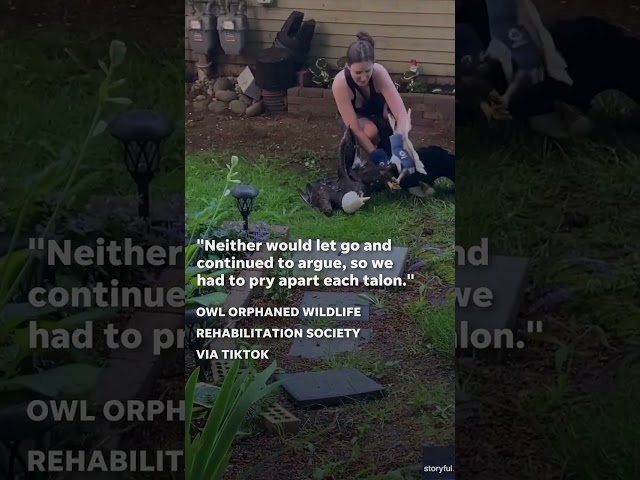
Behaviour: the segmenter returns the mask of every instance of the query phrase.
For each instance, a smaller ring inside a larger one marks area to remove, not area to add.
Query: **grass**
[[[455,295],[448,294],[443,305],[437,306],[433,306],[423,299],[408,304],[406,308],[407,314],[414,319],[421,334],[429,349],[445,356],[452,357],[455,353],[455,338],[452,332],[451,323],[451,319],[455,318]]]
[[[599,356],[611,357],[622,346],[637,342],[639,327],[631,318],[637,318],[640,292],[637,255],[640,221],[637,206],[640,199],[638,164],[640,157],[640,140],[633,129],[638,123],[637,109],[620,96],[607,94],[599,98],[595,108],[596,132],[590,139],[561,142],[542,138],[520,128],[488,131],[458,129],[457,141],[460,166],[457,185],[456,242],[465,247],[479,244],[481,238],[488,238],[491,254],[528,256],[532,264],[531,299],[544,288],[562,288],[571,292],[571,300],[543,317],[545,336],[558,345],[550,348],[548,342],[529,341],[528,350],[537,353],[510,365],[509,378],[522,378],[521,382],[476,384],[475,391],[517,405],[513,397],[528,396],[531,408],[522,408],[514,422],[523,420],[548,440],[535,455],[552,457],[565,478],[632,478],[637,471],[637,462],[621,459],[627,445],[634,444],[635,435],[622,419],[631,415],[628,397],[623,394],[605,405],[585,398],[579,384],[588,370],[600,368]],[[593,324],[602,328],[604,339],[596,335],[570,348],[576,359],[569,370],[553,368],[555,356]],[[516,384],[534,385],[519,393]],[[625,384],[619,383],[615,391],[626,390]],[[583,258],[582,262],[571,261],[577,256]],[[527,472],[517,472],[527,478]]]
[[[68,143],[76,152],[87,131],[95,108],[99,85],[104,75],[97,60],[107,61],[110,41],[119,37],[106,37],[98,28],[91,34],[79,35],[61,31],[43,29],[36,36],[30,31],[21,36],[3,38],[4,47],[0,53],[0,64],[10,66],[0,71],[0,84],[4,93],[0,111],[0,155],[7,160],[3,173],[8,178],[19,179],[51,162]],[[152,185],[152,194],[183,193],[183,175],[184,121],[183,93],[180,89],[183,79],[182,53],[177,44],[174,52],[163,52],[147,49],[135,44],[129,44],[125,63],[116,73],[127,81],[114,91],[114,95],[132,98],[134,108],[147,108],[156,109],[175,121],[175,131],[165,147],[160,171]],[[99,191],[120,195],[134,193],[135,186],[126,170],[116,143],[106,134],[93,140],[87,155],[87,171],[99,170],[101,174],[101,185],[92,185],[92,193]],[[121,105],[112,105],[105,111],[104,120],[109,120],[129,107]],[[19,181],[12,181],[9,186],[23,188]]]
[[[383,242],[391,238],[394,244],[418,248],[424,229],[430,226],[435,230],[432,241],[444,248],[451,248],[454,229],[455,206],[447,199],[424,202],[415,197],[392,198],[392,193],[375,197],[361,210],[354,215],[340,215],[330,218],[312,209],[302,201],[297,191],[313,179],[283,165],[281,159],[264,157],[250,163],[245,159],[240,160],[239,177],[243,183],[250,183],[258,188],[260,193],[250,220],[289,226],[291,238],[310,238],[333,239],[345,242]],[[210,202],[211,193],[222,190],[224,179],[219,172],[231,158],[220,154],[199,154],[188,154],[186,166],[187,173],[186,202],[188,212],[197,211]],[[235,205],[230,200],[226,205],[225,216],[229,219],[239,220]]]
[[[304,363],[304,370],[324,370],[332,368],[356,368],[384,385],[387,393],[384,399],[358,403],[317,415],[299,412],[305,426],[298,435],[282,440],[285,450],[304,442],[308,457],[295,466],[316,478],[404,479],[415,478],[414,474],[393,469],[418,463],[421,443],[452,443],[454,430],[453,387],[434,378],[427,383],[421,372],[431,363],[430,354],[438,352],[451,367],[454,329],[454,310],[448,305],[432,308],[428,302],[434,294],[452,284],[454,276],[454,243],[455,203],[445,187],[440,189],[437,197],[426,201],[404,195],[389,193],[373,197],[362,210],[353,215],[338,214],[328,218],[303,202],[297,190],[326,174],[322,167],[327,160],[307,150],[299,160],[289,156],[240,158],[238,179],[257,187],[260,192],[250,222],[260,221],[288,226],[291,238],[317,238],[347,242],[384,242],[391,239],[393,245],[408,247],[411,261],[426,260],[427,266],[399,292],[374,292],[369,299],[371,308],[387,312],[384,327],[375,327],[370,341],[358,352],[337,354]],[[186,200],[187,212],[192,215],[205,207],[224,186],[223,171],[233,152],[188,153],[186,161],[187,181]],[[222,208],[222,219],[240,220],[233,198],[227,198]],[[266,438],[264,442],[237,447],[245,452],[257,452],[269,447]],[[241,469],[228,474],[245,479],[256,473]],[[252,463],[266,462],[261,471],[277,460],[258,457]],[[343,418],[335,425],[326,423],[334,414]],[[272,351],[287,351],[287,345],[273,344]],[[402,336],[386,332],[387,327],[401,329]],[[267,293],[264,300],[277,305],[278,299]],[[392,455],[394,444],[403,441],[404,447]],[[287,371],[290,366],[284,357],[279,363]],[[439,255],[423,248],[426,244],[438,250]],[[285,298],[288,303],[295,299],[295,291]],[[314,326],[336,323],[319,321]],[[314,436],[313,440],[305,443],[307,436]],[[389,452],[382,459],[379,452]],[[379,342],[386,337],[394,340]]]
[[[566,471],[571,473],[574,477],[592,480],[603,478],[633,478],[629,475],[638,471],[638,459],[633,453],[634,449],[633,444],[637,444],[638,433],[640,426],[637,413],[638,383],[638,368],[626,370],[625,380],[617,398],[611,401],[595,403],[587,402],[570,406],[564,410],[567,416],[565,421],[555,427],[553,433],[556,440],[554,444],[558,449],[558,455],[566,460]],[[634,376],[628,375],[631,371]]]

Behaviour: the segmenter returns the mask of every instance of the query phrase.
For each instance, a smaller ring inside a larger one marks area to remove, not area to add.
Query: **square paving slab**
[[[458,299],[456,310],[456,327],[458,335],[464,334],[471,346],[470,334],[474,331],[480,329],[488,330],[493,338],[493,332],[497,329],[512,329],[515,325],[516,318],[522,298],[528,270],[529,260],[523,257],[503,256],[489,256],[487,266],[472,266],[468,265],[456,267],[456,285],[460,298],[464,297],[467,302],[466,308]],[[474,291],[483,287],[487,288],[493,293],[492,305],[485,307],[476,305],[473,298]],[[459,336],[459,343],[461,347],[465,346]]]
[[[337,251],[331,251],[325,252],[316,250],[316,241],[313,239],[313,250],[308,252],[296,252],[292,257],[295,263],[293,271],[293,276],[310,276],[318,274],[313,268],[303,269],[298,268],[298,260],[303,259],[310,259],[331,260],[340,259],[346,267],[344,270],[335,268],[327,269],[323,271],[325,277],[336,277],[341,278],[348,277],[351,273],[361,281],[365,275],[370,276],[382,275],[388,277],[400,277],[404,270],[405,264],[408,254],[408,250],[406,247],[392,246],[391,251],[364,252],[362,242],[358,251],[341,254],[341,248],[342,242],[336,242]],[[392,260],[393,264],[392,268],[374,268],[371,260]],[[366,260],[368,264],[368,268],[351,268],[351,262],[354,260]]]
[[[345,368],[324,371],[289,374],[281,374],[278,378],[282,380],[282,386],[293,403],[300,408],[337,406],[342,404],[365,400],[382,398],[385,394],[384,387],[354,368]]]
[[[370,306],[369,302],[355,293],[325,292],[318,292],[313,291],[309,292],[305,292],[301,301],[299,318],[306,321],[317,319],[322,319],[322,317],[314,317],[314,315],[304,315],[310,311],[305,312],[304,308],[320,307],[324,308],[329,307],[341,308],[346,307],[360,307],[360,315],[350,315],[327,317],[328,320],[341,321],[369,321]]]
[[[356,351],[371,338],[371,329],[360,329],[356,338],[352,332],[348,338],[298,338],[294,339],[288,355],[289,357],[312,358],[322,358],[328,355],[346,352]],[[304,333],[308,329],[312,329],[315,327],[301,326]]]

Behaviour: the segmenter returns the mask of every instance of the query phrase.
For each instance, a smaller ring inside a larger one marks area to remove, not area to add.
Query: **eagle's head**
[[[365,205],[365,204],[371,197],[365,197],[354,191],[350,191],[345,194],[342,199],[342,208],[346,213],[350,214],[354,213]]]

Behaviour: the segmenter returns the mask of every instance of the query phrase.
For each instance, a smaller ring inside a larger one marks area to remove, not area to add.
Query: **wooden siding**
[[[243,54],[250,57],[263,48],[270,47],[277,33],[293,10],[299,10],[305,14],[304,20],[313,19],[317,22],[309,57],[325,57],[331,66],[335,66],[336,60],[345,55],[348,45],[355,40],[355,34],[359,31],[367,31],[375,39],[377,60],[393,74],[400,74],[407,70],[411,59],[415,59],[419,65],[421,74],[449,80],[454,77],[455,27],[455,0],[275,0],[272,6],[260,6],[256,0],[247,0],[247,14],[249,21],[248,43]],[[186,13],[191,12],[191,7],[186,4]],[[195,61],[187,50],[187,58]],[[203,5],[207,2],[196,1]]]

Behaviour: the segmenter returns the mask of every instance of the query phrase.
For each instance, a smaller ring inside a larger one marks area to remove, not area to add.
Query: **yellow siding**
[[[337,59],[346,54],[346,50],[358,31],[367,31],[376,41],[376,59],[393,74],[400,74],[407,70],[412,58],[418,62],[422,75],[454,78],[455,26],[455,0],[275,0],[272,6],[260,6],[256,0],[247,0],[247,13],[249,23],[248,44],[244,54],[251,56],[261,49],[269,47],[285,21],[294,9],[305,13],[304,20],[315,19],[316,27],[309,57],[325,57],[333,67]]]

